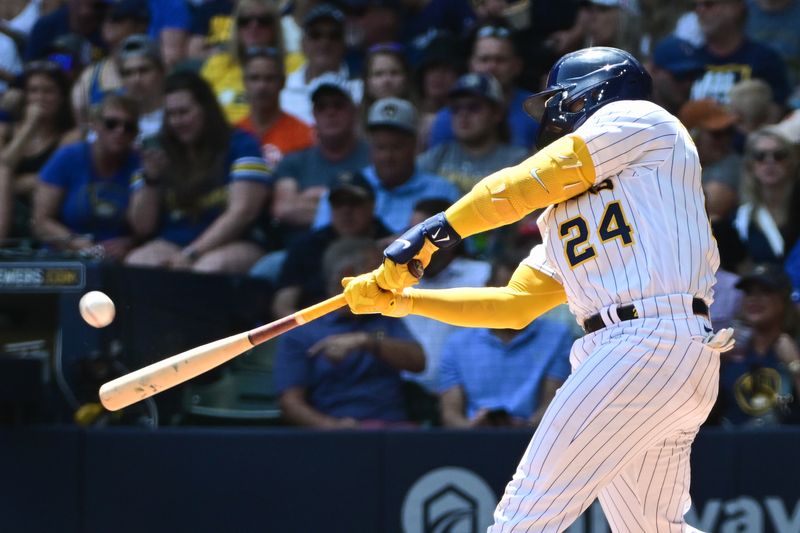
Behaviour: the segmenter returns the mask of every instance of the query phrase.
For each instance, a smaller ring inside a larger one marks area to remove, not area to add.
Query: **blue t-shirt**
[[[65,5],[52,12],[39,18],[34,25],[26,42],[24,58],[26,62],[44,58],[51,46],[58,37],[71,33],[69,22],[69,7]],[[95,49],[92,54],[94,59],[99,58],[106,47],[99,28],[87,37]]]
[[[350,417],[360,420],[402,421],[406,419],[400,372],[365,350],[357,350],[338,363],[334,363],[323,355],[309,356],[308,349],[319,341],[332,335],[356,332],[374,333],[382,330],[386,337],[414,341],[402,321],[377,315],[351,315],[347,310],[324,315],[312,324],[299,327],[281,336],[279,341],[274,369],[276,391],[282,393],[293,386],[306,388],[309,403],[316,409],[328,415],[338,417]]]
[[[746,34],[752,39],[770,46],[781,56],[786,64],[791,86],[796,86],[800,81],[800,33],[798,29],[800,25],[800,2],[795,0],[788,3],[785,8],[773,11],[766,11],[761,9],[757,0],[747,0],[747,9]]]
[[[794,394],[791,376],[785,366],[780,360],[772,347],[765,354],[760,356],[748,344],[741,351],[737,350],[736,354],[725,357],[720,366],[720,389],[719,393],[723,419],[728,423],[735,425],[764,424],[776,424],[780,422],[779,408],[774,403],[775,395],[787,397]]]
[[[165,196],[165,205],[158,237],[182,246],[188,245],[201,235],[227,208],[228,196],[227,186],[234,181],[251,181],[263,184],[266,188],[271,183],[266,164],[262,157],[260,144],[251,134],[239,129],[233,129],[224,165],[227,172],[217,185],[203,195],[197,200],[198,208],[191,213],[183,211],[177,207],[171,199],[168,190]],[[135,190],[144,185],[140,171],[130,187]]]
[[[515,418],[528,419],[539,407],[539,392],[544,378],[565,381],[570,372],[569,354],[573,338],[567,325],[538,318],[506,344],[488,329],[476,329],[466,328],[455,332],[449,336],[442,348],[439,378],[439,388],[442,392],[456,386],[463,388],[466,404],[466,417],[471,418],[480,409],[504,409]]]
[[[40,179],[45,183],[56,186],[64,190],[64,199],[61,206],[60,219],[70,230],[76,233],[93,235],[95,241],[101,241],[127,234],[126,214],[129,198],[129,184],[140,163],[138,155],[131,151],[123,165],[112,177],[97,176],[92,163],[90,142],[80,142],[58,149],[40,171]]]
[[[190,17],[188,5],[184,0],[148,0],[148,7],[150,15],[150,20],[148,30],[149,35],[154,39],[158,39],[162,30],[169,29],[177,29],[189,31],[190,25]]]
[[[529,151],[533,149],[539,129],[539,123],[524,111],[523,103],[533,93],[520,89],[516,89],[509,104],[506,118],[510,132],[509,144],[524,148]],[[432,126],[429,139],[429,148],[441,143],[455,140],[452,128],[452,114],[448,106],[437,113]]]
[[[713,56],[705,46],[699,50],[697,60],[706,65],[704,74],[694,82],[691,92],[691,100],[710,98],[725,104],[729,103],[729,96],[731,88],[739,81],[746,79],[762,79],[771,87],[775,101],[782,104],[786,101],[790,91],[787,75],[786,68],[780,56],[770,48],[762,44],[746,39],[740,48],[731,54],[724,56]]]
[[[414,207],[420,200],[429,199],[445,199],[453,202],[462,196],[456,186],[440,176],[419,171],[415,172],[407,182],[391,189],[385,188],[381,183],[373,165],[362,169],[363,175],[372,186],[376,196],[374,214],[389,230],[395,233],[400,233],[408,228]],[[315,229],[330,224],[331,219],[331,211],[327,193],[320,200],[314,224]]]

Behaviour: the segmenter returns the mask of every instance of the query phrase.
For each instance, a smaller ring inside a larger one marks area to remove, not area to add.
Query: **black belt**
[[[605,323],[600,313],[596,313],[584,321],[583,328],[586,333],[592,333],[606,327]],[[630,304],[617,307],[616,313],[621,322],[631,320],[638,318],[638,314],[634,305]],[[697,298],[693,298],[692,303],[692,310],[694,314],[709,316],[709,310],[707,304],[701,299]]]

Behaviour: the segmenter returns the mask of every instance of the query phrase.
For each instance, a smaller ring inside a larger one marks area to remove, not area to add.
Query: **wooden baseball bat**
[[[218,366],[262,343],[296,327],[314,320],[346,305],[345,295],[340,294],[317,304],[308,307],[283,318],[238,334],[208,343],[177,354],[110,381],[101,386],[99,393],[100,401],[106,409],[116,411],[186,381]]]
[[[184,382],[224,363],[260,344],[298,326],[312,321],[346,305],[345,295],[340,294],[275,321],[241,333],[196,347],[152,364],[108,382],[101,386],[99,393],[101,403],[108,410],[116,411]],[[419,279],[423,274],[422,263],[416,259],[409,262],[409,271]]]

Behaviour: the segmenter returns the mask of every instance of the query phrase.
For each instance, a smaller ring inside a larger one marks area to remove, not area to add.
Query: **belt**
[[[592,333],[606,327],[606,325],[600,313],[596,313],[583,322],[583,328],[586,333]],[[616,308],[616,313],[621,322],[639,318],[637,311],[634,305],[628,304]],[[693,298],[692,303],[692,310],[695,315],[709,315],[709,310],[707,304],[701,299],[697,298]]]

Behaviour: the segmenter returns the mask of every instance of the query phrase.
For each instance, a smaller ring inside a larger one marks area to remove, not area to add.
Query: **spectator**
[[[204,62],[201,71],[202,76],[209,82],[230,123],[235,124],[247,116],[249,111],[245,93],[242,68],[243,61],[247,50],[253,47],[274,47],[282,54],[282,36],[276,4],[270,0],[242,0],[237,5],[234,15],[235,24],[232,26],[228,48],[213,54]]]
[[[359,73],[364,74],[364,52],[377,45],[385,43],[400,43],[402,39],[402,28],[404,23],[400,3],[396,0],[353,0],[347,3],[348,26],[347,33],[353,37],[348,39],[348,45],[347,62],[353,73]]]
[[[187,55],[190,60],[206,60],[210,55],[223,51],[230,39],[233,22],[232,16],[237,3],[233,0],[205,0],[199,3],[193,3],[190,7],[190,17],[189,38],[187,46]]]
[[[443,322],[416,315],[407,315],[401,319],[424,349],[426,360],[425,372],[419,373],[405,373],[403,378],[420,386],[423,390],[414,392],[411,397],[423,409],[420,418],[431,418],[431,414],[438,418],[438,413],[432,413],[425,405],[426,396],[438,394],[438,387],[442,347],[447,337],[460,328]],[[489,263],[465,257],[463,246],[457,246],[439,250],[432,258],[417,286],[423,289],[444,289],[460,287],[478,287],[485,286],[489,280],[491,267]],[[450,203],[447,199],[425,199],[417,203],[409,223],[409,228],[446,209]]]
[[[132,228],[138,238],[156,237],[132,252],[127,260],[128,264],[139,266],[183,268],[206,272],[246,272],[263,253],[260,247],[247,237],[269,194],[268,176],[257,141],[247,133],[228,126],[210,87],[199,75],[185,71],[170,74],[165,81],[164,124],[159,138],[160,148],[150,148],[143,153],[143,170],[132,185],[133,191],[129,213]]]
[[[310,93],[316,125],[317,145],[287,155],[279,164],[275,171],[274,196],[271,213],[276,229],[284,238],[284,242],[288,243],[311,226],[318,208],[319,201],[327,189],[328,184],[334,181],[338,175],[344,172],[354,172],[367,166],[369,162],[369,149],[367,143],[357,136],[357,108],[351,96],[346,80],[332,73],[328,73],[317,78],[312,85]]]
[[[737,343],[734,350],[722,356],[720,375],[721,380],[718,407],[723,423],[728,425],[757,427],[781,423],[791,416],[790,408],[796,410],[798,393],[800,393],[800,350],[794,338],[797,332],[797,315],[790,299],[791,286],[788,278],[778,265],[758,265],[735,285],[744,292],[741,310],[743,324],[737,327]]]
[[[363,125],[366,126],[367,111],[374,102],[383,98],[394,97],[412,101],[412,84],[410,67],[404,55],[405,49],[402,44],[394,42],[383,42],[372,46],[367,50],[363,80],[364,88],[364,95],[361,104]]]
[[[779,118],[779,106],[773,101],[771,89],[765,81],[758,79],[751,79],[738,82],[731,88],[729,109],[736,118],[736,126],[742,137],[764,126],[776,123]]]
[[[284,419],[291,424],[329,429],[384,426],[406,422],[400,370],[419,371],[424,368],[423,352],[401,321],[377,315],[355,316],[345,309],[320,317],[311,325],[298,328],[280,337],[275,365],[275,379]],[[343,277],[374,267],[380,260],[379,252],[373,241],[366,239],[353,240],[347,239],[334,244],[325,254],[322,266],[328,295],[341,293],[340,281]]]
[[[25,61],[30,61],[44,58],[58,38],[70,34],[76,34],[90,41],[92,45],[97,51],[93,56],[99,57],[106,48],[100,29],[106,4],[93,0],[66,0],[58,9],[43,16],[36,21],[26,42]]]
[[[163,122],[165,66],[162,62],[157,45],[147,35],[134,35],[125,40],[122,44],[119,54],[119,65],[122,78],[123,87],[127,95],[136,101],[140,109],[139,126],[139,141],[143,142],[156,136],[160,130]]]
[[[129,202],[129,184],[133,174],[139,165],[139,159],[133,148],[137,130],[137,111],[135,103],[126,97],[112,94],[105,97],[93,116],[93,127],[97,134],[96,140],[91,143],[84,141],[66,146],[58,150],[42,168],[34,199],[32,225],[35,236],[54,248],[92,253],[116,261],[122,260],[133,245],[124,216]]]
[[[417,90],[419,97],[419,107],[418,152],[424,152],[427,148],[431,130],[436,116],[447,104],[449,90],[463,72],[465,68],[458,40],[453,36],[446,34],[437,34],[421,49],[421,56],[416,68]]]
[[[653,101],[660,105],[672,114],[677,115],[681,107],[689,100],[692,83],[703,71],[704,65],[699,58],[698,50],[688,42],[673,36],[668,36],[657,43],[653,51],[651,59],[646,66],[653,79]]]
[[[406,228],[415,204],[419,201],[428,198],[444,198],[452,202],[459,197],[458,189],[444,178],[417,170],[415,162],[417,117],[415,107],[407,101],[395,98],[385,98],[377,101],[369,110],[367,125],[370,144],[372,164],[364,170],[364,175],[376,191],[376,213],[383,223],[393,232],[399,233]],[[330,209],[327,202],[321,202],[314,225],[318,227],[328,224],[330,220]]]
[[[312,129],[299,119],[283,111],[280,107],[279,97],[285,81],[283,58],[281,52],[274,48],[262,48],[250,48],[245,52],[244,65],[244,82],[246,98],[250,108],[249,114],[238,123],[239,127],[259,138],[262,149],[262,155],[267,164],[268,171],[273,172],[283,157],[288,153],[308,148],[314,144],[314,134]]]
[[[454,140],[437,145],[418,157],[417,163],[421,170],[443,176],[458,187],[461,194],[465,194],[484,177],[502,168],[515,165],[525,159],[528,153],[524,148],[509,145],[505,141],[508,136],[505,115],[503,94],[499,83],[492,75],[471,73],[462,76],[450,90],[450,110]]]
[[[695,1],[695,10],[706,42],[700,50],[701,60],[706,64],[704,74],[693,84],[691,99],[711,98],[725,104],[729,102],[730,91],[735,83],[744,79],[757,78],[765,80],[770,86],[776,101],[780,105],[784,104],[789,93],[789,87],[784,63],[778,54],[763,44],[750,40],[746,35],[744,30],[747,17],[747,8],[744,0]]]
[[[798,184],[798,160],[797,153],[789,141],[768,127],[757,131],[749,136],[746,145],[742,189],[744,200],[736,212],[734,224],[740,239],[744,243],[750,258],[757,263],[781,263],[786,254],[794,245],[800,235],[800,188]]]
[[[610,46],[626,50],[636,56],[641,56],[641,22],[636,9],[632,2],[621,0],[589,0],[586,7],[587,15],[584,19],[585,23],[584,47],[591,46]]]
[[[111,51],[111,55],[101,59],[88,66],[83,70],[72,89],[72,105],[82,131],[87,132],[90,108],[101,101],[105,94],[118,90],[123,85],[119,70],[120,46],[130,36],[146,32],[150,17],[146,0],[121,0],[110,5],[105,13],[101,29],[102,36],[106,45]]]
[[[503,90],[507,121],[510,131],[510,143],[531,151],[538,133],[538,123],[524,112],[523,103],[531,93],[516,86],[515,82],[522,69],[522,62],[515,47],[510,30],[503,26],[482,26],[475,31],[472,52],[469,62],[470,73],[490,74],[498,80]],[[444,109],[438,113],[431,130],[430,147],[453,139],[452,118],[449,109]]]
[[[741,158],[734,150],[735,123],[736,119],[725,107],[710,99],[688,101],[679,112],[680,121],[689,129],[696,144],[702,169],[702,181],[707,203],[707,211],[712,222],[729,217],[737,207],[740,187]]]
[[[314,124],[314,118],[310,99],[312,83],[316,78],[328,72],[337,74],[344,79],[353,102],[360,103],[363,91],[363,84],[361,80],[351,79],[349,69],[344,60],[345,50],[345,16],[338,8],[331,4],[320,4],[309,11],[304,20],[302,43],[302,48],[307,60],[305,64],[288,76],[285,86],[281,93],[281,107],[286,111],[296,116],[307,123]]]
[[[786,66],[790,86],[797,87],[800,83],[800,36],[796,30],[800,25],[800,3],[796,0],[747,0],[747,20],[745,28],[747,36],[755,41],[767,44],[780,55]]]
[[[381,239],[390,236],[390,231],[374,216],[375,197],[373,189],[360,173],[345,172],[339,176],[332,186],[328,198],[331,208],[331,224],[303,235],[289,248],[281,267],[272,308],[274,317],[286,316],[302,308],[320,301],[326,296],[325,283],[320,268],[325,251],[332,245],[342,239],[353,238]],[[250,273],[258,276],[258,263]]]
[[[190,22],[189,9],[186,0],[147,0],[149,11],[151,16],[147,34],[156,42],[160,44],[160,54],[167,71],[178,64],[187,57]]]
[[[443,424],[447,427],[518,426],[536,426],[557,390],[570,374],[569,352],[573,339],[567,326],[540,317],[522,330],[511,330],[460,328],[447,339],[443,347],[439,383]],[[509,282],[518,261],[500,261],[494,264],[488,286],[504,286]]]
[[[0,239],[12,238],[29,238],[32,201],[40,170],[59,147],[76,141],[80,138],[69,105],[69,80],[58,64],[48,61],[37,61],[27,65],[23,79],[23,100],[20,106],[23,110],[21,120],[15,126],[5,125],[6,129],[0,137],[0,180],[3,184],[0,205]]]

